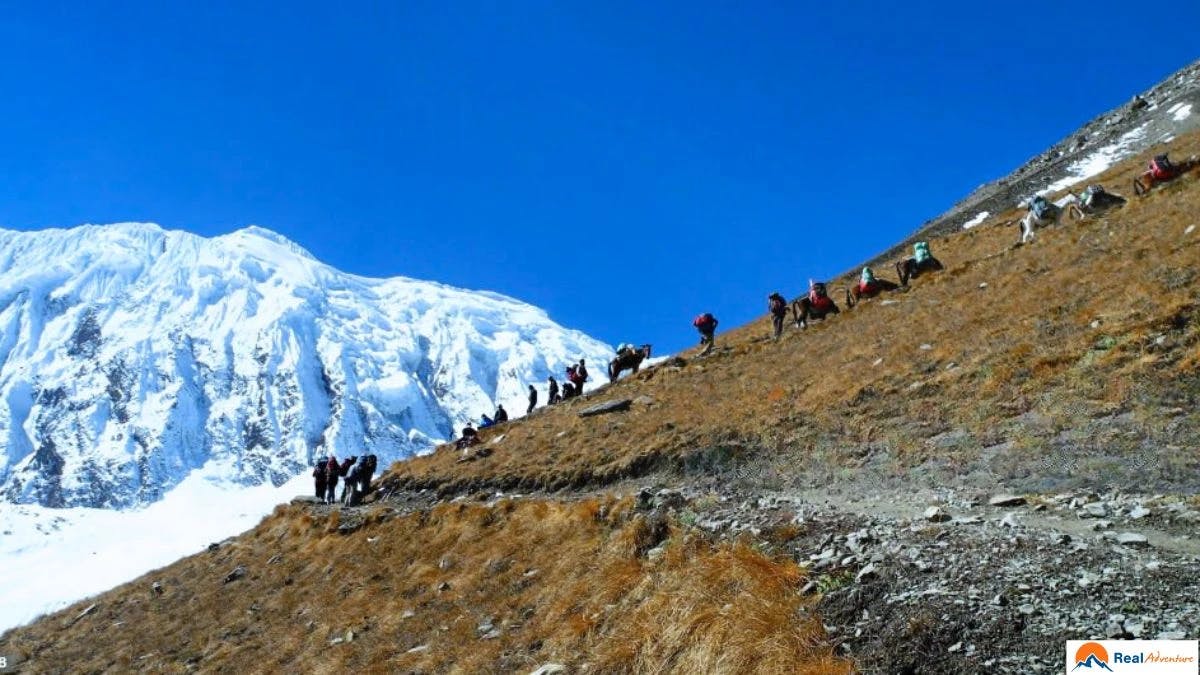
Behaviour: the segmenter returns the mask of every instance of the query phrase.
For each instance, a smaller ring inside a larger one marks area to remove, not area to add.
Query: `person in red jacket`
[[[706,354],[710,353],[714,347],[715,343],[715,331],[719,321],[710,313],[707,312],[696,317],[693,322],[693,326],[697,329],[701,336],[701,344],[707,345],[701,353]]]

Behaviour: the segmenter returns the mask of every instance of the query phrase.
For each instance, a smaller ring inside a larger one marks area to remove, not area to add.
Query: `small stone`
[[[1124,532],[1117,535],[1117,542],[1122,545],[1133,547],[1150,547],[1147,537],[1138,533],[1128,532]]]
[[[1107,510],[1104,504],[1099,502],[1092,502],[1082,506],[1079,511],[1079,516],[1082,518],[1104,518],[1107,514]]]
[[[659,546],[646,551],[646,557],[649,562],[656,562],[664,556],[666,550],[661,546]]]
[[[1111,521],[1105,520],[1098,520],[1092,524],[1091,529],[1094,531],[1099,531],[1106,530],[1112,527]]]
[[[415,612],[410,609],[408,610],[404,610],[401,614],[401,618],[404,619],[411,618],[415,616]]]
[[[981,282],[978,287],[981,289],[985,289],[989,286],[987,282]]]
[[[481,639],[487,640],[491,640],[496,639],[500,637],[502,633],[499,629],[494,629],[486,633],[481,636]]]
[[[1185,631],[1173,630],[1171,631],[1161,631],[1156,635],[1156,639],[1163,640],[1182,640],[1187,638]]]
[[[1009,512],[1001,519],[1000,524],[1001,527],[1014,528],[1018,527],[1017,517],[1015,512]]]
[[[933,522],[945,522],[950,520],[951,516],[943,509],[937,506],[931,506],[925,510],[923,517],[927,520]]]
[[[961,641],[954,644],[947,648],[947,652],[954,653],[959,651],[963,648],[963,644]]]
[[[1124,622],[1124,630],[1129,634],[1135,638],[1140,638],[1145,629],[1144,623],[1141,620],[1129,619]]]
[[[933,348],[931,344],[925,343],[921,344],[919,348],[924,351],[927,351],[932,349]]]
[[[1129,512],[1128,517],[1131,519],[1141,519],[1150,515],[1150,510],[1140,505],[1135,507]]]
[[[800,590],[800,595],[809,595],[816,592],[819,587],[816,581],[809,580]]]
[[[867,565],[860,570],[856,576],[856,582],[861,582],[873,579],[878,577],[878,573],[874,564],[873,563]]]
[[[1019,506],[1026,503],[1026,499],[1022,496],[1010,495],[996,495],[989,499],[989,506],[1006,507]]]
[[[239,565],[224,577],[223,583],[228,584],[245,576],[246,570],[244,566]]]
[[[1195,230],[1196,226],[1193,224],[1194,225],[1190,225],[1185,229],[1184,234],[1186,235],[1190,234]]]
[[[423,644],[414,647],[407,650],[406,653],[417,653],[426,651],[430,648],[430,644]]]
[[[1036,609],[1032,604],[1027,603],[1019,606],[1017,611],[1023,615],[1031,615],[1035,613]]]
[[[549,663],[541,666],[528,675],[553,675],[566,672],[566,666],[562,664],[553,663]]]

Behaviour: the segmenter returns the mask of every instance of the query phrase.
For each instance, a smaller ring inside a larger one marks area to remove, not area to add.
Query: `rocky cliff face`
[[[324,265],[292,242],[255,227],[210,239],[142,223],[32,232],[0,231],[0,456],[0,493],[6,501],[57,506],[127,507],[154,501],[200,465],[237,484],[281,483],[309,467],[316,456],[376,453],[385,461],[408,456],[452,436],[456,427],[503,402],[513,413],[522,410],[527,388],[582,356],[600,364],[611,351],[604,344],[554,323],[539,309],[502,296],[400,278],[378,280],[353,276]]]

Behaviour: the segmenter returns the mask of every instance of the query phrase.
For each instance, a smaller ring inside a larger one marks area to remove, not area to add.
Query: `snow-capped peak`
[[[375,453],[384,461],[411,455],[453,435],[456,428],[503,403],[512,414],[523,410],[528,384],[540,385],[581,356],[601,364],[611,352],[606,345],[551,321],[543,310],[495,293],[473,292],[406,278],[373,279],[345,273],[321,262],[293,241],[257,226],[210,239],[144,222],[26,232],[0,230],[0,432],[6,444],[0,459],[0,492],[7,501],[62,506],[123,507],[155,501],[196,467],[240,484],[281,483],[305,470],[318,456]]]

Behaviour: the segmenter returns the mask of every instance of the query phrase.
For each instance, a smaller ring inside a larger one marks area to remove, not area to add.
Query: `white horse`
[[[1023,244],[1033,240],[1035,229],[1056,225],[1060,222],[1065,211],[1062,207],[1052,202],[1048,202],[1047,207],[1042,217],[1038,217],[1031,207],[1019,222],[1020,230],[1019,244]]]

